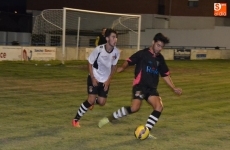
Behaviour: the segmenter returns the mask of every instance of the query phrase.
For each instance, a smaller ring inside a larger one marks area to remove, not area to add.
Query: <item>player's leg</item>
[[[88,108],[91,110],[95,107],[93,106],[96,105],[96,104],[102,106],[104,106],[106,102],[108,93],[109,91],[109,86],[108,88],[105,92],[104,90],[104,86],[103,83],[99,83],[98,86],[98,97],[96,97],[94,102],[92,106]]]
[[[137,90],[137,88],[135,87],[133,87],[133,99],[131,105],[132,106],[124,106],[115,111],[109,116],[104,118],[99,121],[98,125],[100,128],[106,124],[113,121],[121,118],[130,114],[137,112],[140,108],[142,103],[142,98],[143,100],[142,96],[141,91]]]
[[[101,106],[104,106],[106,103],[107,98],[109,90],[109,85],[108,88],[105,92],[104,88],[104,84],[103,83],[99,83],[98,86],[98,95],[97,104]]]
[[[76,114],[76,115],[72,121],[72,125],[75,127],[80,127],[79,122],[79,121],[81,118],[94,103],[98,92],[98,86],[94,87],[92,84],[91,79],[88,75],[87,85],[88,97],[88,99],[81,104]]]
[[[93,110],[94,106],[94,105],[99,104],[98,101],[98,97],[96,97],[94,102],[89,108],[89,110]]]
[[[124,106],[113,112],[111,115],[100,120],[98,124],[99,128],[100,128],[110,122],[114,122],[112,121],[119,119],[123,117],[131,114],[136,112],[140,109],[141,103],[142,101],[138,99],[133,99],[132,102],[131,106]]]
[[[117,111],[113,112],[113,113],[109,118],[110,122],[114,120],[119,119],[123,117],[136,112],[139,111],[140,107],[141,107],[142,101],[139,99],[133,99],[131,105],[132,106],[124,106],[118,109]]]
[[[161,98],[158,96],[149,96],[147,102],[152,106],[153,110],[153,111],[149,116],[146,123],[146,127],[150,128],[149,129],[150,131],[153,127],[158,121],[160,117],[161,113],[163,110],[163,104]]]

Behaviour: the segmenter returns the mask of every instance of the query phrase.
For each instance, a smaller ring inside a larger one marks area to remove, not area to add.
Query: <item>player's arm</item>
[[[181,95],[182,93],[182,89],[178,88],[177,89],[173,83],[172,79],[171,79],[168,67],[165,62],[163,55],[162,57],[162,61],[160,67],[160,74],[163,79],[167,84],[176,94]]]
[[[141,52],[143,51],[139,51],[135,53],[124,62],[121,67],[118,67],[117,72],[119,73],[123,71],[129,66],[134,65],[139,61],[140,61],[141,56]]]
[[[93,86],[97,86],[98,84],[98,82],[93,73],[93,69],[91,68],[93,68],[93,64],[89,63],[88,64],[88,68],[89,72],[92,82]]]
[[[111,68],[111,72],[106,82],[104,82],[104,90],[107,91],[109,85],[112,78],[116,71],[117,65],[112,65]]]
[[[91,79],[95,78],[93,72],[93,68],[92,70],[93,66],[92,64],[88,62],[88,67],[89,73],[91,77]]]
[[[94,49],[90,55],[89,54],[88,61],[88,68],[89,72],[92,82],[93,86],[97,86],[98,82],[95,77],[93,73],[93,64],[96,59],[99,52],[98,49]]]
[[[109,76],[107,81],[110,83],[111,80],[116,71],[117,65],[112,65],[111,68],[111,72]]]
[[[170,76],[168,75],[164,77],[162,77],[167,84],[176,94],[181,95],[182,93],[182,89],[174,87],[176,86],[174,85],[172,80]]]
[[[117,67],[117,65],[112,65],[111,68],[111,73],[109,77],[109,80],[111,80],[116,71]]]
[[[119,73],[123,71],[129,66],[128,61],[125,61],[122,65],[121,67],[117,68],[117,72]]]
[[[115,54],[116,58],[117,59],[114,59],[112,64],[111,67],[111,72],[109,78],[108,76],[108,80],[104,83],[104,90],[106,91],[107,90],[111,80],[116,71],[117,67],[117,63],[120,57],[120,52],[119,52]]]

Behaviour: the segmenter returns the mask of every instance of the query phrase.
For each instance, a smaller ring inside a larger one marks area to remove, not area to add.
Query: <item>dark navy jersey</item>
[[[101,34],[100,36],[99,34],[99,38],[98,45],[106,44],[107,43],[106,38],[106,37]]]
[[[161,75],[161,77],[164,77],[169,75],[169,70],[165,62],[163,55],[159,53],[160,54],[156,55],[151,52],[149,48],[146,48],[135,53],[127,60],[129,65],[136,65],[134,75],[135,73],[135,78],[133,84],[134,85],[140,84],[138,85],[143,86],[144,86],[148,88],[157,88],[159,80],[159,75]]]

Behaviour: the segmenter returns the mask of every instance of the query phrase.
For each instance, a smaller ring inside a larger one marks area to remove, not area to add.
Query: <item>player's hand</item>
[[[104,91],[107,91],[110,83],[110,80],[106,80],[108,81],[104,82],[103,87],[104,85]]]
[[[92,79],[92,83],[94,87],[97,86],[98,86],[98,82],[94,76],[93,78],[90,79]]]
[[[118,73],[122,72],[123,70],[124,72],[124,68],[122,67],[118,67],[117,70]]]
[[[175,88],[173,89],[174,91],[177,95],[181,95],[182,93],[182,89],[180,88]]]

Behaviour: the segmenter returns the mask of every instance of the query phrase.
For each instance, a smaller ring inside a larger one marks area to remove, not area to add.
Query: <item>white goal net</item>
[[[101,32],[102,28],[111,28],[115,29],[118,33],[118,40],[117,47],[121,49],[126,48],[130,48],[139,50],[140,46],[140,39],[141,19],[140,15],[121,14],[115,13],[110,13],[77,9],[67,8],[61,9],[50,9],[42,11],[41,14],[35,17],[35,20],[32,33],[32,45],[45,46],[62,46],[63,58],[65,57],[65,51],[66,47],[77,47],[76,51],[81,47],[95,47],[95,42],[96,38]]]

